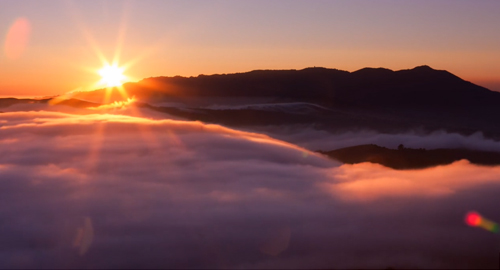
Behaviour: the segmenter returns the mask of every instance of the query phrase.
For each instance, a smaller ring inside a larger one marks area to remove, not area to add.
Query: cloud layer
[[[500,210],[496,208],[497,195],[500,190],[499,168],[474,166],[463,160],[447,166],[417,171],[396,171],[372,164],[342,165],[300,147],[259,134],[239,131],[204,123],[167,120],[154,120],[120,115],[100,114],[79,115],[40,111],[0,113],[0,219],[0,267],[155,268],[217,267],[244,268],[297,268],[326,267],[330,268],[401,267],[498,267],[498,240],[490,233],[464,225],[463,217],[467,211],[475,210],[494,220],[500,220]]]
[[[375,144],[386,147],[395,149],[399,144],[403,144],[409,148],[424,148],[428,149],[449,148],[464,148],[487,151],[495,151],[500,152],[500,142],[490,139],[485,138],[480,132],[467,136],[456,133],[450,133],[443,131],[438,131],[430,133],[426,133],[419,131],[415,131],[402,134],[391,134],[379,133],[369,130],[363,130],[344,132],[331,132],[323,130],[319,130],[307,125],[291,125],[289,126],[280,126],[252,127],[247,129],[260,132],[285,141],[293,143],[314,151],[321,150],[325,151],[364,144]]]

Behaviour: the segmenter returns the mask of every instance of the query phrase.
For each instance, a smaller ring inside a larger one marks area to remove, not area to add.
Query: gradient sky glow
[[[500,1],[431,0],[427,1],[270,1],[146,1],[21,1],[1,0],[0,5],[0,96],[61,94],[76,89],[91,89],[100,78],[97,72],[102,66],[97,51],[110,61],[121,47],[120,64],[132,63],[126,73],[132,81],[147,77],[241,72],[257,69],[300,69],[312,66],[321,66],[352,71],[365,67],[384,67],[394,69],[406,69],[425,64],[437,69],[445,69],[469,81],[500,91]],[[30,24],[30,35],[25,48],[19,56],[11,57],[7,51],[9,31],[16,20],[25,18]]]

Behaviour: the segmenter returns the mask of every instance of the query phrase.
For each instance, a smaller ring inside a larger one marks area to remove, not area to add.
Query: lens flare
[[[481,215],[476,212],[470,212],[466,214],[465,221],[467,225],[474,227],[479,227],[491,232],[496,233],[498,233],[499,229],[499,228],[498,224],[481,216]]]
[[[23,53],[28,43],[31,30],[31,26],[29,22],[26,18],[18,18],[12,25],[9,30],[6,37],[4,51],[7,58],[12,59],[16,59],[20,57]]]
[[[467,225],[474,227],[479,225],[481,222],[481,217],[478,213],[474,212],[469,212],[466,216],[465,222],[466,220]]]

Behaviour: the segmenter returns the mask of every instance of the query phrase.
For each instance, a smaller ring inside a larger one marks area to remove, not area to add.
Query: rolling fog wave
[[[451,133],[444,131],[437,131],[430,133],[425,133],[420,131],[416,131],[397,134],[381,133],[369,130],[347,131],[341,131],[335,132],[323,130],[319,130],[307,125],[283,125],[281,126],[255,127],[247,128],[244,130],[250,130],[271,136],[271,137],[286,141],[295,144],[313,151],[322,150],[332,150],[347,147],[366,144],[374,144],[385,147],[396,149],[400,143],[409,148],[423,148],[428,149],[451,148],[463,148],[475,150],[490,151],[500,152],[500,142],[492,139],[486,138],[480,131],[469,136],[456,133]]]

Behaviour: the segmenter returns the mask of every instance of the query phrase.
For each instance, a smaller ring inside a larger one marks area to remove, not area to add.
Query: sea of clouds
[[[449,165],[420,170],[397,171],[374,164],[343,165],[311,151],[312,145],[299,146],[257,133],[234,130],[220,126],[188,121],[151,119],[135,116],[102,113],[78,114],[49,111],[11,111],[0,114],[0,268],[293,268],[444,268],[497,267],[500,243],[497,235],[464,224],[464,215],[471,209],[499,222],[498,193],[500,189],[500,167],[485,167],[473,165],[464,160]],[[355,142],[354,136],[344,136],[351,143]]]

